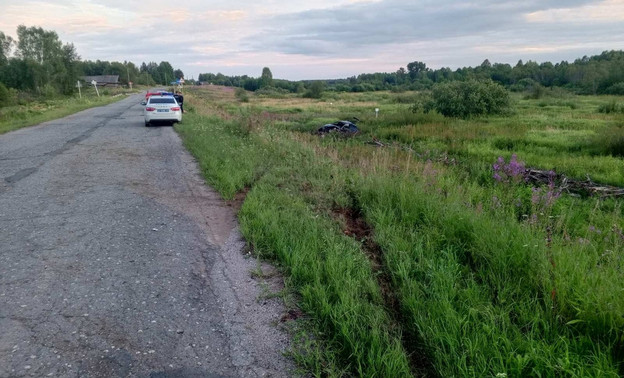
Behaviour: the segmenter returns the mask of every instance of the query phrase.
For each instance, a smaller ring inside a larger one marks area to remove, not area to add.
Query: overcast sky
[[[514,64],[520,59],[557,62],[600,53],[605,50],[624,49],[624,0],[588,1],[523,0],[519,1],[477,0],[311,0],[298,2],[290,0],[219,1],[213,0],[141,0],[44,0],[0,0],[0,30],[15,37],[17,25],[37,26],[56,31],[63,42],[73,42],[83,60],[131,61],[135,63],[168,61],[190,78],[208,72],[259,77],[264,66],[269,66],[275,78],[292,79],[316,79],[339,78],[365,73],[394,71],[412,61],[424,61],[430,68],[474,66],[485,60]]]

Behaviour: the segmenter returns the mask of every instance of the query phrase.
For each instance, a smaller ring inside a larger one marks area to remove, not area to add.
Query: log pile
[[[601,185],[593,182],[588,174],[586,180],[571,179],[561,174],[557,174],[553,171],[540,170],[529,168],[525,169],[524,177],[526,182],[537,185],[553,185],[561,192],[565,192],[573,196],[588,196],[611,197],[624,197],[624,188],[607,185]],[[453,165],[457,164],[454,158],[450,159],[447,155],[444,155],[436,161],[449,165]],[[379,147],[389,146],[374,137],[372,140],[366,143]],[[403,147],[412,153],[414,151],[409,147]],[[418,153],[416,156],[421,157]]]
[[[624,196],[624,188],[607,185],[602,185],[595,183],[587,176],[587,180],[577,180],[569,178],[563,175],[557,174],[551,171],[547,171],[532,169],[526,169],[525,174],[526,181],[529,183],[546,185],[554,183],[559,190],[574,195],[590,195],[602,197],[619,197]]]

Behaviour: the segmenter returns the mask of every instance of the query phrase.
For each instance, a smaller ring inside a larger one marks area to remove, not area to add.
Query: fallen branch
[[[615,197],[624,196],[624,188],[607,185],[600,185],[595,183],[587,176],[587,180],[578,180],[569,178],[563,175],[557,174],[551,171],[547,171],[534,169],[525,169],[525,178],[527,182],[537,184],[547,184],[554,182],[560,190],[569,193],[580,195],[597,195],[601,197]]]
[[[385,144],[378,140],[379,139],[374,138],[370,141],[366,143],[369,144],[374,145],[380,147],[385,147]]]

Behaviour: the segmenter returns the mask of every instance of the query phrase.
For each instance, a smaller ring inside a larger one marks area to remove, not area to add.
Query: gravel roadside
[[[263,299],[263,288],[280,289],[280,277],[267,278],[264,284],[250,274],[259,264],[246,256],[233,209],[203,182],[196,164],[170,126],[144,128],[139,94],[109,106],[91,109],[39,126],[23,129],[0,136],[0,377],[52,376],[57,377],[218,377],[292,376],[293,364],[281,354],[288,346],[288,336],[276,325],[284,311],[280,299]]]

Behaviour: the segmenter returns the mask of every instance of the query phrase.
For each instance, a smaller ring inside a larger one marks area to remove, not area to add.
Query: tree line
[[[425,63],[418,61],[411,62],[394,72],[386,73],[365,73],[347,78],[330,80],[306,80],[302,81],[272,80],[271,87],[279,91],[286,91],[294,93],[305,93],[313,85],[317,87],[319,82],[328,90],[347,92],[358,92],[388,90],[431,90],[435,84],[457,81],[481,80],[491,80],[504,86],[511,91],[523,91],[537,86],[565,88],[579,94],[605,94],[624,95],[624,50],[611,50],[595,56],[578,58],[572,62],[563,61],[555,64],[549,62],[539,63],[530,60],[525,63],[521,60],[514,66],[503,63],[491,63],[487,58],[480,66],[459,68],[455,70],[449,68],[431,69]],[[265,81],[245,75],[241,76],[227,76],[220,73],[204,73],[199,75],[199,81],[220,85],[240,87],[253,92],[267,86]]]
[[[330,81],[328,84],[338,90],[362,91],[373,90],[390,90],[396,88],[419,90],[432,88],[435,84],[453,81],[482,80],[491,80],[500,84],[513,91],[522,91],[536,86],[551,87],[561,87],[579,94],[624,94],[624,51],[610,50],[595,56],[578,58],[572,62],[563,61],[559,63],[544,62],[540,64],[530,60],[525,63],[521,60],[514,65],[499,63],[492,64],[487,58],[481,65],[474,67],[466,67],[453,70],[449,68],[431,69],[427,67],[425,63],[416,61],[408,64],[406,69],[402,68],[392,73],[385,73],[363,74],[346,79]]]
[[[126,85],[130,82],[147,85],[166,85],[179,78],[183,77],[183,72],[178,69],[174,69],[169,62],[162,62],[158,64],[154,62],[144,63],[138,66],[131,62],[88,61],[82,61],[72,43],[63,43],[56,32],[42,29],[41,27],[27,27],[21,24],[17,29],[17,36],[15,40],[0,30],[0,97],[11,99],[21,93],[47,96],[64,95],[71,95],[77,90],[76,84],[80,76],[119,75],[119,81],[121,85]]]
[[[220,73],[201,73],[198,80],[202,82],[243,88],[250,91],[297,93],[317,98],[323,90],[354,92],[385,90],[420,90],[431,89],[435,84],[457,81],[480,80],[491,80],[513,91],[521,91],[539,86],[548,87],[562,87],[580,94],[613,94],[624,95],[624,50],[611,50],[595,56],[579,58],[570,63],[566,61],[554,64],[549,62],[519,61],[514,66],[502,63],[491,63],[486,59],[480,66],[459,68],[455,70],[449,68],[431,69],[424,62],[414,61],[392,73],[366,73],[342,79],[293,81],[274,79],[269,68],[265,66],[259,78],[247,76],[227,76]],[[49,96],[61,94],[70,95],[76,91],[76,82],[80,76],[119,75],[120,84],[126,85],[130,82],[146,85],[165,85],[184,76],[183,72],[165,61],[144,63],[138,66],[131,62],[82,61],[73,44],[62,42],[55,31],[21,25],[17,29],[17,40],[0,31],[0,97],[5,97],[10,91]]]

